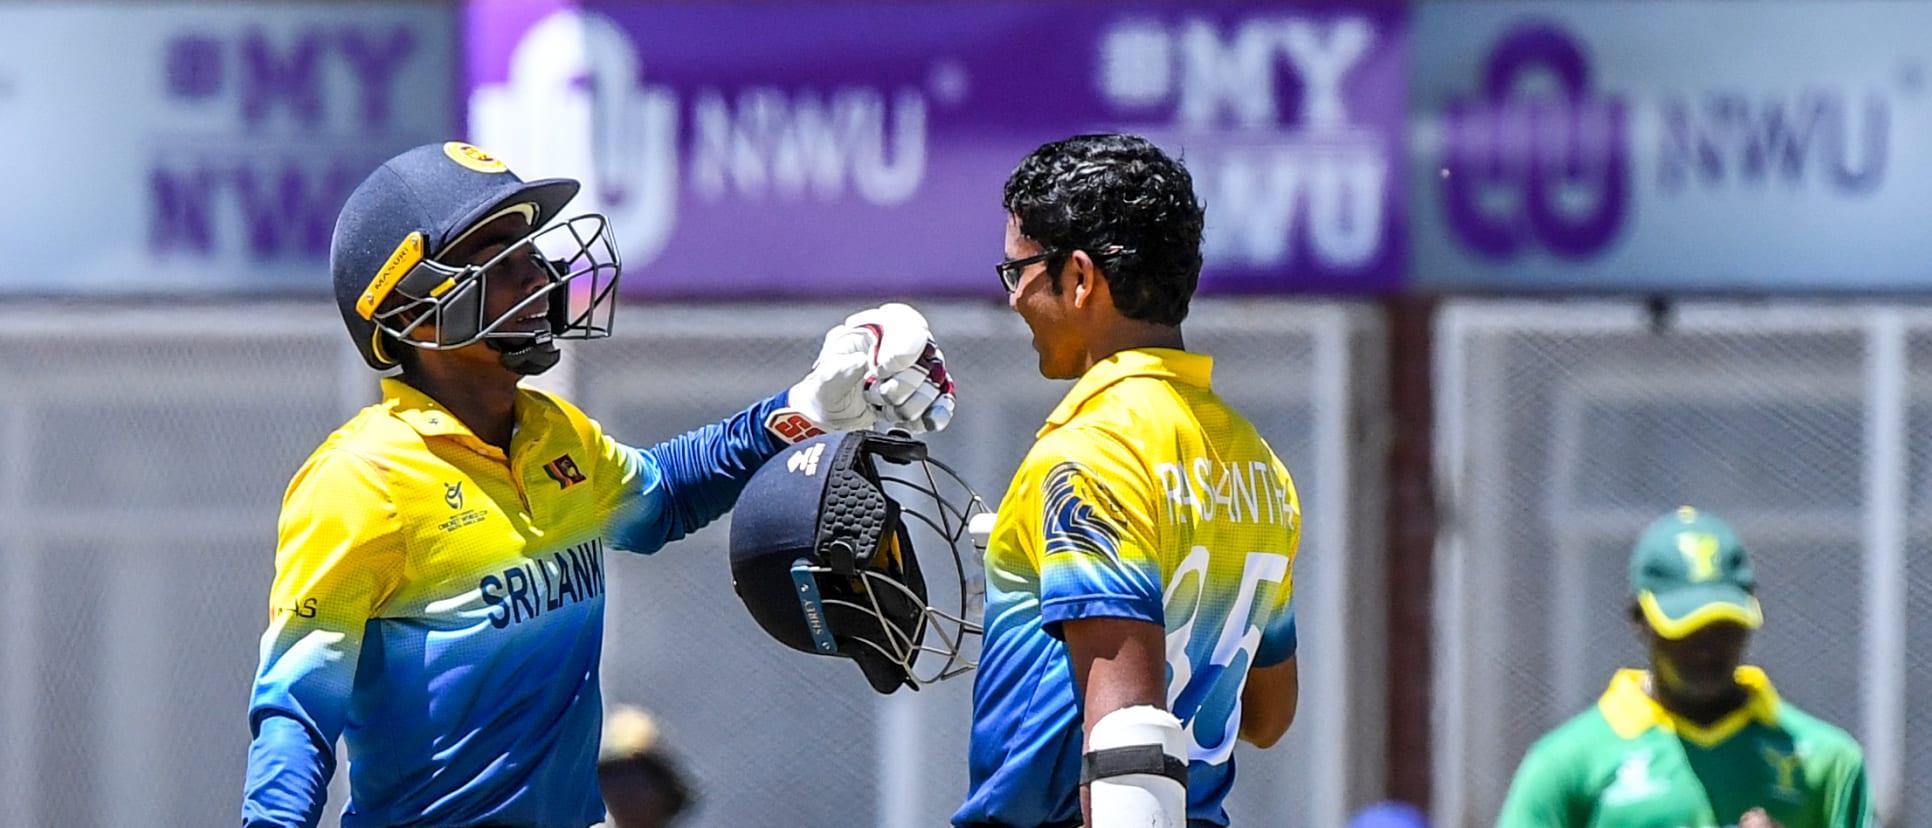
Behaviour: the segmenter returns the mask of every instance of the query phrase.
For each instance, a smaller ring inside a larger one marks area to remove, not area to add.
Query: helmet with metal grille
[[[563,219],[561,213],[579,191],[579,182],[569,179],[522,180],[499,159],[469,144],[449,142],[418,147],[387,160],[353,191],[338,216],[331,247],[332,278],[339,311],[360,353],[371,368],[388,369],[399,364],[399,347],[437,350],[459,348],[483,341],[501,354],[504,365],[520,373],[535,374],[554,366],[559,354],[551,340],[608,336],[621,266],[605,217],[594,212]],[[520,215],[528,232],[485,262],[448,261],[445,255],[486,224]],[[489,283],[527,262],[537,265],[544,282],[511,308],[492,315],[485,310]]]
[[[967,531],[974,516],[987,513],[983,502],[950,467],[928,456],[925,444],[909,437],[861,431],[822,435],[794,445],[766,464],[750,479],[733,512],[730,542],[733,586],[760,627],[779,641],[800,651],[855,660],[874,690],[887,694],[902,686],[919,687],[969,671],[976,657],[984,586],[982,563]]]

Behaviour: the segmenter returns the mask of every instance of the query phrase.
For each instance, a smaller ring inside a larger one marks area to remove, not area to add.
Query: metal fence
[[[272,570],[275,514],[288,477],[316,443],[376,393],[327,304],[170,306],[113,310],[79,303],[0,310],[0,810],[7,825],[231,825],[236,818],[247,739],[245,710]],[[848,663],[789,652],[757,630],[730,591],[721,523],[651,557],[614,562],[608,596],[604,686],[608,701],[638,703],[660,713],[674,749],[689,762],[704,801],[691,825],[940,826],[963,795],[970,689],[965,679],[917,694],[876,697]],[[1382,772],[1381,717],[1381,606],[1375,536],[1379,461],[1361,426],[1383,384],[1375,313],[1340,305],[1201,302],[1187,327],[1190,345],[1217,355],[1216,387],[1255,422],[1293,469],[1303,495],[1306,529],[1296,581],[1302,636],[1303,700],[1299,722],[1282,745],[1264,753],[1241,748],[1241,781],[1230,807],[1240,825],[1340,826],[1349,807],[1377,798]],[[619,438],[646,445],[717,418],[795,381],[808,367],[821,334],[851,307],[625,307],[616,340],[576,346],[544,385],[568,393]],[[1038,379],[1024,326],[1005,309],[987,305],[927,306],[963,388],[960,417],[931,443],[984,494],[996,497],[1065,385]],[[344,788],[338,778],[327,824],[333,826]]]
[[[1617,666],[1641,666],[1645,658],[1629,623],[1625,566],[1631,543],[1650,519],[1681,503],[1694,503],[1732,521],[1756,557],[1767,622],[1752,644],[1750,660],[1764,666],[1786,699],[1851,731],[1865,745],[1874,799],[1887,825],[1925,825],[1932,820],[1932,777],[1908,771],[1932,761],[1932,602],[1932,451],[1922,441],[1932,422],[1932,313],[1894,307],[1809,304],[1693,304],[1658,318],[1635,303],[1462,302],[1447,306],[1437,326],[1439,488],[1445,504],[1438,548],[1434,772],[1437,825],[1491,825],[1518,760],[1537,736],[1592,704]]]

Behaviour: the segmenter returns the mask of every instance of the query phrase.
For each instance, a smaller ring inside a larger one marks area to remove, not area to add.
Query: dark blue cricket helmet
[[[798,443],[766,463],[748,483],[731,515],[730,552],[734,588],[757,623],[769,634],[794,650],[853,659],[876,691],[889,694],[902,685],[915,688],[969,671],[974,665],[984,587],[981,561],[967,531],[975,516],[987,512],[982,502],[952,469],[928,456],[926,444],[905,436],[856,431],[823,435]],[[926,564],[945,563],[930,578]]]
[[[540,373],[558,361],[553,338],[595,338],[609,335],[621,265],[604,216],[592,213],[557,221],[581,187],[576,180],[557,178],[525,182],[496,157],[467,143],[451,142],[419,146],[387,160],[352,192],[338,216],[331,245],[330,262],[335,295],[341,315],[362,357],[378,371],[398,365],[397,346],[447,350],[483,341],[500,352],[505,365],[522,373]],[[510,310],[487,319],[484,299],[492,272],[517,257],[535,257],[549,282]],[[490,260],[481,264],[443,261],[438,258],[475,229],[513,213],[526,219],[530,233]],[[547,323],[508,324],[540,314]]]

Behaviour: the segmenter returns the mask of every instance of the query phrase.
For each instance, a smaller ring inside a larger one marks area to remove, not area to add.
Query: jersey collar
[[[1117,382],[1130,377],[1151,377],[1176,381],[1206,389],[1210,387],[1213,359],[1209,355],[1167,348],[1138,348],[1120,351],[1095,364],[1082,376],[1050,415],[1036,437],[1070,421],[1087,402]]]
[[[482,440],[465,424],[435,400],[399,378],[385,377],[380,380],[384,398],[383,405],[391,415],[402,421],[424,437],[446,437],[460,441],[485,454],[501,458],[506,457],[501,449]],[[512,445],[520,444],[536,437],[542,423],[529,421],[535,402],[527,399],[535,393],[519,386],[516,407],[516,430]]]
[[[1752,721],[1773,726],[1779,719],[1780,699],[1765,673],[1759,667],[1741,666],[1736,671],[1736,680],[1747,689],[1747,700],[1741,707],[1706,727],[1673,714],[1650,696],[1646,689],[1649,678],[1647,671],[1631,669],[1619,670],[1600,699],[1598,706],[1613,730],[1621,739],[1632,739],[1654,727],[1673,733],[1702,748],[1710,748],[1729,739]]]
[[[384,397],[383,405],[393,416],[407,424],[423,436],[475,436],[471,429],[429,396],[398,378],[386,377],[380,380]]]

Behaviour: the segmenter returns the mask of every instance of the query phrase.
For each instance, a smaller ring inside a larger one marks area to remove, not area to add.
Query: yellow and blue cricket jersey
[[[243,813],[245,825],[309,826],[320,817],[338,734],[347,737],[351,794],[343,826],[584,826],[604,819],[595,773],[601,714],[599,679],[607,548],[650,553],[728,511],[751,473],[782,447],[760,424],[784,402],[782,393],[723,421],[644,451],[617,443],[569,402],[524,388],[514,402],[516,428],[508,452],[486,443],[430,398],[399,380],[385,379],[384,397],[330,436],[295,475],[282,506],[270,618],[250,706],[252,733]]]
[[[1296,650],[1291,573],[1299,536],[1299,504],[1289,472],[1251,424],[1210,390],[1211,356],[1151,347],[1120,352],[1089,369],[1051,414],[1001,502],[986,554],[986,631],[975,682],[969,794],[953,820],[958,825],[1034,826],[1078,823],[1083,715],[1060,625],[1068,620],[1119,616],[1161,624],[1166,631],[1167,703],[1191,739],[1188,790],[1190,823],[1225,825],[1229,819],[1222,804],[1234,781],[1233,753],[1248,668],[1282,663]]]

